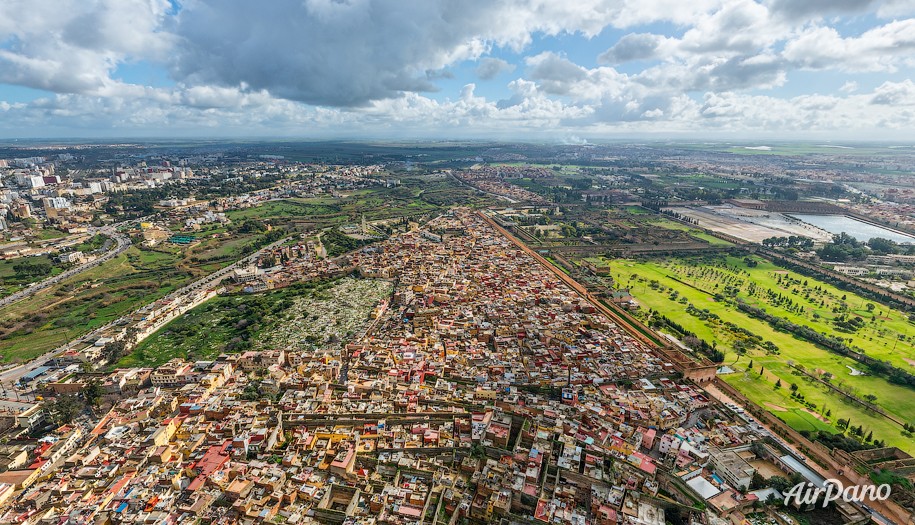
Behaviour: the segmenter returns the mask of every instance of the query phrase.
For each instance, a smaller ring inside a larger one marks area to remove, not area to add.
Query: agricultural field
[[[278,290],[257,294],[246,294],[219,296],[197,307],[169,323],[145,340],[130,354],[122,358],[116,366],[156,366],[176,357],[190,360],[211,359],[222,353],[279,348],[320,348],[333,351],[340,349],[345,342],[365,329],[369,322],[369,314],[379,301],[389,296],[392,286],[388,281],[355,279],[347,277],[335,280],[308,282]]]
[[[857,397],[876,396],[873,403],[901,421],[912,423],[915,395],[912,389],[866,373],[865,366],[783,331],[778,331],[769,324],[737,309],[735,302],[737,298],[799,325],[844,338],[848,346],[861,348],[870,356],[888,360],[898,367],[912,370],[910,360],[915,359],[911,325],[905,315],[813,279],[789,272],[759,258],[709,258],[693,257],[645,261],[617,260],[611,261],[611,270],[618,287],[627,287],[642,307],[641,315],[649,321],[662,315],[724,353],[724,363],[735,372],[721,376],[750,398],[799,430],[810,430],[821,424],[834,428],[840,418],[873,432],[873,437],[915,453],[915,441],[902,434],[901,426],[873,411],[850,401],[821,382],[805,375],[791,363],[816,377],[826,377],[827,381]]]

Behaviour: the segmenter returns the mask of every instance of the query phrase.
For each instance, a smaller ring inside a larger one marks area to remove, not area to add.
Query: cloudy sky
[[[53,0],[1,0],[0,5],[0,137],[279,136],[314,138],[483,138],[574,140],[643,136],[874,139],[915,140],[915,0]]]

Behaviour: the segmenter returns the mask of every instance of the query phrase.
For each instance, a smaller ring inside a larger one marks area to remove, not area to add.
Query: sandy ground
[[[779,405],[776,405],[765,401],[765,405],[771,409],[775,411],[784,412],[786,412],[788,409]]]
[[[708,208],[713,210],[717,213],[739,220],[752,223],[760,226],[783,232],[783,236],[795,235],[808,237],[821,242],[829,242],[832,238],[832,234],[825,230],[794,217],[781,213],[758,210],[746,209],[729,205],[709,206]]]
[[[812,415],[821,421],[825,423],[830,423],[830,420],[822,415],[811,410],[805,408],[804,411]]]
[[[697,220],[700,226],[752,242],[760,242],[764,239],[771,237],[784,237],[795,235],[810,237],[822,241],[827,241],[831,238],[831,234],[811,225],[778,213],[738,208],[728,205],[723,206],[709,206],[688,208],[680,207],[671,209],[678,214]]]
[[[679,214],[696,220],[701,227],[729,235],[752,242],[760,242],[764,239],[771,237],[784,236],[784,232],[731,218],[715,213],[705,208],[673,208],[672,211]]]
[[[749,462],[752,466],[756,468],[759,473],[762,477],[767,479],[776,476],[787,477],[786,473],[779,469],[776,465],[769,461],[758,459]]]

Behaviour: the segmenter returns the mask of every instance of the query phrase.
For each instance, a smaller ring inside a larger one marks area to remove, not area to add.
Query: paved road
[[[34,295],[39,292],[61,282],[66,279],[83,272],[98,266],[118,255],[127,249],[131,244],[129,237],[117,232],[112,227],[105,227],[94,232],[107,235],[115,240],[117,244],[113,250],[110,250],[103,255],[91,261],[70,269],[60,274],[36,283],[26,288],[4,298],[0,299],[0,308],[3,308]]]
[[[22,377],[38,367],[43,366],[50,360],[57,355],[71,349],[81,341],[90,337],[88,333],[87,335],[56,348],[28,362],[8,369],[0,373],[0,383],[7,385],[7,389]],[[96,333],[96,330],[91,333]]]
[[[224,268],[206,276],[179,289],[172,292],[161,299],[172,300],[180,296],[203,289],[211,288],[227,277],[234,269],[246,266],[255,262],[261,253],[272,249],[287,241],[289,236],[272,243]]]
[[[135,311],[133,311],[86,334],[21,365],[0,372],[0,383],[7,385],[12,385],[22,377],[38,367],[43,366],[54,357],[66,351],[76,348],[80,348],[95,341],[114,325],[126,323],[139,311],[149,307],[152,302]],[[170,293],[164,297],[156,300],[173,300],[183,295],[214,287],[230,275],[234,269],[253,263],[261,253],[280,245],[289,238],[285,237],[226,267]],[[112,232],[111,234],[116,240],[118,234]],[[128,243],[124,248],[129,246],[129,239],[125,238]]]
[[[795,445],[789,443],[775,432],[769,425],[753,416],[748,412],[744,413],[758,425],[765,429],[766,434],[781,445],[785,449],[790,451],[796,458],[800,458],[804,464],[826,479],[838,479],[845,488],[856,484],[849,479],[835,470],[825,468],[814,461],[807,461],[806,455],[799,451]],[[885,515],[893,512],[880,501],[871,501],[866,505],[857,505],[870,516],[873,521],[886,525],[891,525],[896,522]],[[713,384],[707,384],[701,386],[709,395],[725,405],[731,405],[742,406],[742,403],[735,400],[720,390]]]
[[[525,244],[512,235],[484,213],[479,212],[480,216],[492,227],[550,270],[569,286],[580,294],[611,319],[614,320],[634,336],[652,347],[656,346],[618,316],[607,308],[582,285],[556,268]],[[838,479],[847,487],[854,484],[846,477],[833,470],[824,469],[814,462],[807,462],[806,456],[779,436],[766,424],[747,414],[755,421],[766,430],[768,434],[796,457],[801,459],[806,465],[816,471],[826,479]],[[893,522],[885,516],[894,514],[881,502],[869,502],[871,506],[862,506],[874,522],[887,525]],[[724,404],[741,405],[713,385],[701,385],[713,397]]]

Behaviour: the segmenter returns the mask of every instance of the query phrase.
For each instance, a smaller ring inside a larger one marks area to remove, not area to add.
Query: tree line
[[[842,356],[851,358],[867,367],[876,375],[880,375],[895,384],[903,385],[915,388],[915,375],[898,368],[887,362],[876,359],[851,348],[843,342],[841,338],[822,334],[807,326],[799,325],[788,320],[770,314],[763,309],[749,304],[739,299],[737,305],[738,309],[754,317],[765,321],[775,328],[792,334],[797,338],[811,342]]]

